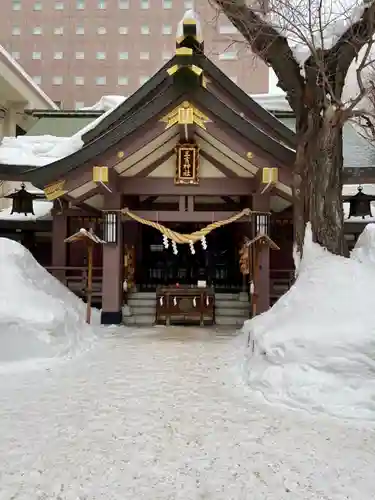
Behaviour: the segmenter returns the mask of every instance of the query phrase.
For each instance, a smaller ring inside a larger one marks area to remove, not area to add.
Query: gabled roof
[[[229,95],[249,120],[258,127],[263,128],[268,132],[272,131],[272,135],[292,148],[296,146],[296,137],[294,132],[287,127],[273,115],[255,101],[239,87],[228,77],[204,54],[194,53],[192,57],[191,63],[203,69],[205,77],[208,82],[220,87]],[[120,123],[132,109],[142,105],[149,100],[155,98],[159,92],[171,84],[171,79],[167,70],[178,63],[178,57],[174,56],[171,60],[166,63],[157,73],[122,104],[103,120],[94,128],[85,134],[82,138],[85,144],[89,143],[99,137],[110,128]]]

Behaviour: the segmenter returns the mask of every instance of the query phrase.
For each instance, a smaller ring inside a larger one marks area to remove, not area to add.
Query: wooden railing
[[[86,294],[87,280],[87,268],[79,266],[78,267],[70,266],[64,267],[45,267],[49,272],[58,279],[73,292],[81,298],[85,298]],[[93,270],[93,289],[92,298],[101,298],[102,292],[102,268],[94,267]]]

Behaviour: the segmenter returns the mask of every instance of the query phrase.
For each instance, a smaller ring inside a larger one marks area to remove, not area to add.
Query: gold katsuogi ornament
[[[199,147],[195,144],[190,143],[186,144],[179,144],[176,148],[176,167],[175,184],[179,185],[182,184],[190,184],[195,185],[199,184]]]

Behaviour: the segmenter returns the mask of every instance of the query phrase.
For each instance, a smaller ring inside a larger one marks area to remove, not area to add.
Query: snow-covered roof
[[[122,96],[104,96],[95,104],[90,108],[83,108],[86,110],[106,110],[106,112],[88,124],[70,137],[59,137],[47,135],[8,137],[3,138],[0,148],[0,163],[6,164],[21,165],[44,166],[66,157],[81,149],[83,145],[82,136],[87,132],[92,129],[112,112],[117,107],[123,103],[126,98]]]

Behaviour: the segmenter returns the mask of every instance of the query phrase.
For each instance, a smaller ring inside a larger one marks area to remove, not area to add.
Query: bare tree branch
[[[295,110],[299,108],[303,95],[304,90],[303,78],[301,74],[301,69],[292,52],[285,37],[279,34],[275,28],[270,24],[262,19],[260,15],[246,5],[245,0],[215,0],[215,2],[226,15],[233,24],[249,43],[253,52],[265,61],[268,65],[272,67],[279,80],[279,86],[286,93],[287,99],[292,109]]]

